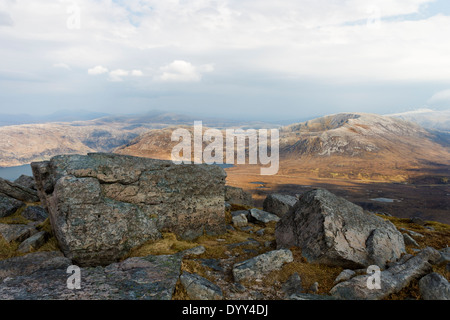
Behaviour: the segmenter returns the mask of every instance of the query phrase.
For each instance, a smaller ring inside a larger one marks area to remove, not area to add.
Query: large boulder
[[[266,211],[281,217],[290,211],[294,206],[298,200],[298,198],[293,196],[281,194],[269,194],[265,199],[263,203],[263,207],[264,211]]]
[[[105,265],[118,260],[133,248],[161,237],[161,232],[173,232],[182,240],[192,240],[204,234],[216,235],[224,233],[226,229],[224,209],[224,190],[226,174],[221,167],[209,165],[177,165],[168,161],[109,154],[89,154],[85,156],[79,155],[57,156],[46,162],[32,163],[32,168],[41,201],[48,211],[53,231],[64,254],[81,266],[92,265]]]
[[[347,281],[340,283],[331,289],[330,293],[335,297],[339,299],[350,300],[380,300],[385,298],[391,294],[398,292],[410,284],[414,280],[419,279],[432,271],[432,264],[436,264],[440,257],[439,252],[431,247],[427,247],[415,256],[408,259],[402,263],[394,265],[383,271],[378,273],[380,284],[379,288],[367,285],[375,282],[371,281],[378,275],[371,274],[363,275],[354,277]]]
[[[0,177],[0,194],[2,194],[18,200],[31,203],[40,201],[36,191],[26,187],[4,179]]]
[[[251,194],[245,191],[241,188],[229,186],[225,186],[225,200],[227,203],[248,206],[253,206],[254,202]]]
[[[346,268],[358,268],[374,264],[384,269],[387,262],[397,260],[405,251],[403,236],[391,222],[384,220],[373,214],[367,213],[360,207],[323,189],[318,189],[306,193],[301,196],[292,211],[282,217],[276,228],[275,234],[278,248],[288,248],[292,246],[301,247],[303,255],[308,261]]]

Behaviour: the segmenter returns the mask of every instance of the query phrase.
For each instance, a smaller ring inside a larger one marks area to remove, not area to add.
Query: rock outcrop
[[[308,261],[347,268],[357,268],[376,264],[383,269],[388,261],[396,261],[405,251],[403,236],[391,222],[382,219],[373,214],[364,212],[362,208],[342,198],[338,197],[323,189],[318,189],[306,193],[301,196],[292,211],[282,217],[276,228],[276,239],[278,248],[288,248],[292,246],[301,247],[303,255]]]
[[[430,247],[427,247],[415,256],[410,258],[401,264],[395,264],[386,270],[379,273],[380,288],[369,287],[367,282],[371,282],[372,275],[368,275],[356,276],[347,281],[339,283],[330,292],[333,296],[339,299],[354,300],[379,300],[384,298],[393,293],[399,292],[403,288],[407,286],[411,281],[422,277],[432,271],[432,265],[438,262],[440,255],[438,251]]]
[[[41,202],[48,211],[53,231],[64,254],[79,265],[106,265],[116,261],[131,249],[148,241],[160,238],[162,232],[173,232],[181,239],[192,240],[204,234],[218,235],[225,232],[224,197],[226,172],[217,166],[203,165],[175,165],[170,161],[149,159],[109,154],[89,154],[85,156],[77,155],[57,156],[46,162],[32,163],[32,168]]]
[[[55,254],[46,253],[51,259],[37,266],[33,261],[37,258],[41,261],[45,253],[30,254],[24,257],[0,261],[0,277],[4,278],[0,286],[0,300],[138,300],[170,300],[174,292],[180,273],[182,254],[150,256],[139,258],[130,258],[118,263],[114,263],[106,267],[86,268],[80,268],[80,289],[69,289],[67,285],[69,276],[67,267],[71,265],[70,260]],[[14,271],[22,267],[22,272]]]
[[[15,180],[14,179],[14,183],[25,187],[29,189],[36,190],[37,190],[36,187],[35,181],[33,177],[25,175],[21,175],[20,177]]]
[[[39,198],[35,190],[30,189],[26,187],[4,179],[0,177],[0,195],[2,194],[18,200],[31,203],[34,202],[38,202]]]
[[[298,198],[293,196],[281,194],[269,194],[265,199],[263,203],[263,207],[264,211],[266,211],[281,217],[290,211],[294,206],[298,200]]]

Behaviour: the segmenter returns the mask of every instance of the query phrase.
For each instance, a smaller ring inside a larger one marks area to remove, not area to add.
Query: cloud
[[[129,71],[121,69],[117,69],[110,72],[109,73],[109,80],[113,82],[121,82],[123,81],[123,77],[127,77],[129,75]]]
[[[56,63],[52,65],[54,66],[52,67],[56,68],[60,68],[68,70],[71,70],[70,66],[64,63]]]
[[[14,24],[14,22],[9,13],[0,11],[0,26],[13,26]]]
[[[140,70],[132,70],[131,72],[131,76],[134,76],[139,77],[143,76],[143,72]]]
[[[208,72],[212,72],[214,69],[212,65],[205,65],[198,67],[195,66],[189,62],[182,60],[174,60],[173,62],[167,65],[160,68],[161,74],[157,77],[160,81],[167,82],[196,82],[200,81],[202,77],[202,73]]]
[[[103,74],[108,72],[108,69],[100,65],[97,66],[93,68],[89,69],[88,70],[88,74],[91,75],[98,75]]]
[[[445,103],[450,104],[450,89],[446,89],[448,90],[443,90],[436,93],[428,100],[428,103],[432,104],[441,103]]]

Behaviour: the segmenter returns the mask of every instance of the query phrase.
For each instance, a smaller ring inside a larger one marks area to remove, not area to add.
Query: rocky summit
[[[53,231],[65,256],[82,266],[110,264],[127,254],[131,249],[161,237],[161,232],[173,232],[179,239],[192,240],[204,234],[217,235],[225,232],[224,194],[226,173],[219,166],[201,165],[175,165],[170,161],[149,159],[127,156],[97,153],[99,154],[57,156],[46,162],[32,163],[32,169],[41,202],[48,211]]]
[[[323,189],[318,189],[303,194],[292,210],[283,216],[276,228],[276,238],[278,247],[287,247],[296,246],[302,248],[303,256],[309,260],[307,261],[348,268],[355,267],[363,267],[375,264],[382,268],[390,261],[396,261],[405,251],[405,246],[402,234],[397,230],[393,224],[365,211],[360,207]]]

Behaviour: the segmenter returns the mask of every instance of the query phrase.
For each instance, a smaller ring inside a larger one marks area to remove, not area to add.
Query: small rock
[[[273,247],[275,248],[275,241],[271,241],[269,240],[264,242],[264,247],[268,248]]]
[[[414,217],[410,219],[410,222],[418,225],[424,226],[426,223],[426,221],[419,217]]]
[[[206,250],[204,246],[196,246],[196,247],[182,251],[183,254],[186,255],[200,255],[204,253],[205,253]]]
[[[281,249],[268,252],[245,261],[237,263],[233,266],[233,276],[236,281],[240,281],[246,279],[250,279],[261,278],[265,274],[271,271],[279,269],[285,264],[293,261],[293,256],[291,251],[287,249]]]
[[[310,291],[315,294],[316,293],[318,293],[319,289],[319,284],[320,283],[316,282],[312,284],[310,288]]]
[[[187,272],[182,272],[184,273],[180,276],[180,280],[186,291],[190,299],[197,300],[223,300],[223,295],[221,290],[219,287],[208,280],[196,274],[192,274]]]
[[[236,215],[232,216],[232,220],[233,226],[238,227],[244,227],[248,225],[248,221],[246,215],[242,214],[238,214],[240,215]]]
[[[236,231],[236,230],[233,226],[229,225],[226,225],[226,230],[232,232]]]
[[[23,211],[22,216],[27,219],[29,220],[36,221],[43,221],[48,218],[48,214],[47,212],[43,207],[39,206],[29,206]]]
[[[14,241],[19,242],[21,242],[35,234],[37,231],[34,227],[26,225],[20,224],[0,224],[0,233],[6,241],[10,243]]]
[[[18,248],[18,251],[23,253],[27,253],[33,250],[37,250],[38,249],[43,245],[45,244],[47,237],[46,231],[42,231],[35,234],[22,242]]]
[[[405,244],[405,245],[409,245],[417,247],[419,247],[419,245],[409,234],[405,233],[404,232],[403,236]]]
[[[448,281],[441,275],[437,273],[433,272],[423,277],[419,282],[419,288],[421,296],[425,300],[450,300],[450,285]]]
[[[285,294],[288,297],[294,294],[300,293],[303,291],[301,278],[300,277],[298,273],[293,273],[289,278],[282,286],[282,290]]]
[[[346,269],[342,271],[335,280],[334,283],[335,284],[345,281],[350,280],[352,277],[356,275],[356,272],[352,270],[348,269]]]
[[[249,220],[250,222],[254,222],[266,224],[273,221],[277,222],[281,219],[279,217],[271,213],[261,210],[254,208],[249,210],[249,214],[250,212]]]
[[[219,272],[224,272],[224,270],[220,265],[220,260],[216,259],[201,259],[199,260],[202,265],[212,269]]]
[[[265,232],[265,229],[261,229],[256,232],[254,233],[259,236],[263,236]]]
[[[425,226],[423,227],[431,231],[435,231],[435,229],[433,227],[429,226]]]
[[[23,203],[23,202],[7,196],[0,193],[0,218],[7,217],[13,214],[19,209],[26,204]]]
[[[241,230],[241,231],[250,232],[248,233],[253,233],[253,227],[249,226],[244,226],[246,227],[242,227]]]

